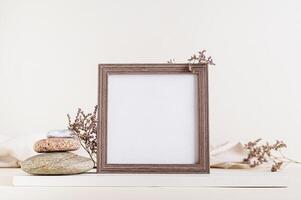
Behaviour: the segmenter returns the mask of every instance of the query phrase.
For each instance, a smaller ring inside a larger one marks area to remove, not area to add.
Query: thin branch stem
[[[96,163],[93,157],[92,156],[91,152],[90,152],[82,142],[79,138],[79,141],[84,150],[86,151],[93,162],[94,166],[95,167],[96,167]]]
[[[67,115],[69,124],[68,129],[72,131],[73,133],[78,139],[81,145],[85,150],[86,151],[93,162],[95,167],[96,165],[96,160],[95,156],[97,153],[97,143],[96,139],[97,133],[97,129],[94,127],[97,127],[98,120],[97,119],[97,114],[98,106],[95,106],[93,112],[91,113],[85,114],[83,110],[79,108],[78,109],[76,116],[73,122],[72,123],[71,118],[69,114]]]

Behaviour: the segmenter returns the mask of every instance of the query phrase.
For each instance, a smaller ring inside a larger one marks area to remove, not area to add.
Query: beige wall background
[[[90,111],[97,102],[97,63],[165,62],[172,57],[181,62],[200,49],[208,49],[208,54],[212,55],[217,65],[210,69],[210,131],[212,144],[228,140],[234,141],[255,139],[261,137],[268,140],[283,139],[288,143],[288,155],[300,160],[301,118],[300,66],[301,38],[301,1],[248,0],[197,0],[167,1],[120,0],[116,1],[76,0],[25,0],[0,0],[0,133],[13,135],[18,134],[43,133],[47,130],[65,128],[67,124],[66,113],[74,114],[78,106]]]

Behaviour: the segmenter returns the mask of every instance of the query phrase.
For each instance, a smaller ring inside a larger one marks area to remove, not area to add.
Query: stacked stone
[[[34,150],[39,154],[31,157],[22,162],[21,165],[22,170],[30,174],[41,175],[50,175],[77,174],[85,172],[91,170],[93,167],[93,161],[89,158],[83,157],[69,151],[74,151],[80,149],[80,142],[72,136],[71,131],[67,130],[61,130],[59,131],[52,131],[48,132],[46,139],[42,139],[38,141],[34,144]]]

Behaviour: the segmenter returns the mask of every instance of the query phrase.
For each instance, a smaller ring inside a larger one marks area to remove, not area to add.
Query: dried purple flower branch
[[[206,50],[201,50],[203,51],[199,51],[197,55],[195,54],[194,54],[188,59],[186,60],[190,63],[193,64],[197,63],[200,64],[215,65],[211,56],[207,57],[206,54],[205,56]]]
[[[69,125],[68,124],[68,129],[72,131],[75,137],[76,136],[79,140],[81,145],[89,155],[94,164],[94,167],[96,167],[97,147],[97,122],[98,124],[97,116],[97,112],[98,108],[97,104],[94,108],[94,109],[93,113],[91,113],[85,114],[83,110],[79,108],[77,112],[76,116],[73,122],[72,123],[71,118],[69,114],[67,114]]]
[[[248,154],[248,157],[244,159],[244,162],[248,164],[251,167],[255,167],[265,163],[273,163],[271,169],[272,172],[275,172],[281,169],[281,167],[290,163],[294,163],[301,164],[301,162],[300,162],[290,159],[283,155],[284,154],[280,151],[283,149],[288,147],[287,146],[283,141],[275,140],[277,141],[273,144],[269,144],[267,141],[265,144],[259,144],[262,139],[257,139],[257,140],[246,143],[244,147]]]
[[[194,54],[188,59],[187,60],[189,64],[200,64],[215,65],[211,56],[207,57],[206,54],[205,56],[206,50],[201,50],[203,51],[199,51],[197,55],[195,54]],[[174,63],[176,62],[175,59],[171,59],[166,62],[168,63]]]

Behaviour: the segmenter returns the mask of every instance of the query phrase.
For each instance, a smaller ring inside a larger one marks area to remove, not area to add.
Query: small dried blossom
[[[244,147],[248,154],[247,158],[243,159],[245,163],[249,164],[250,167],[255,167],[265,163],[272,163],[271,172],[275,172],[281,169],[281,168],[284,164],[293,163],[299,163],[300,165],[300,162],[290,159],[283,155],[281,151],[282,149],[287,148],[287,146],[283,141],[277,140],[274,144],[270,144],[267,142],[264,144],[260,144],[261,139],[257,139],[257,140],[246,143]]]
[[[97,114],[98,106],[95,106],[94,109],[93,113],[91,113],[85,114],[83,110],[79,108],[77,112],[76,116],[73,123],[69,114],[67,115],[69,123],[68,128],[68,129],[72,131],[75,137],[76,136],[79,140],[81,145],[89,155],[94,164],[95,167],[96,165],[96,160],[98,147],[97,146],[97,125],[98,121],[97,118]]]
[[[283,165],[283,161],[274,161],[274,163],[271,168],[272,173],[273,172],[277,172],[276,171],[280,170],[281,166]]]
[[[198,54],[194,54],[187,59],[187,60],[189,64],[202,64],[211,65],[215,65],[211,56],[207,57],[206,54],[205,56],[206,50],[201,50],[203,51],[199,51]],[[167,63],[172,64],[172,63],[176,63],[175,59],[169,59],[167,62]]]
[[[188,59],[187,60],[189,63],[194,64],[196,63],[200,64],[215,65],[211,56],[207,57],[206,54],[205,56],[206,50],[201,50],[203,51],[199,51],[198,54],[194,54]]]
[[[175,63],[175,59],[170,59],[166,62],[170,64]]]

